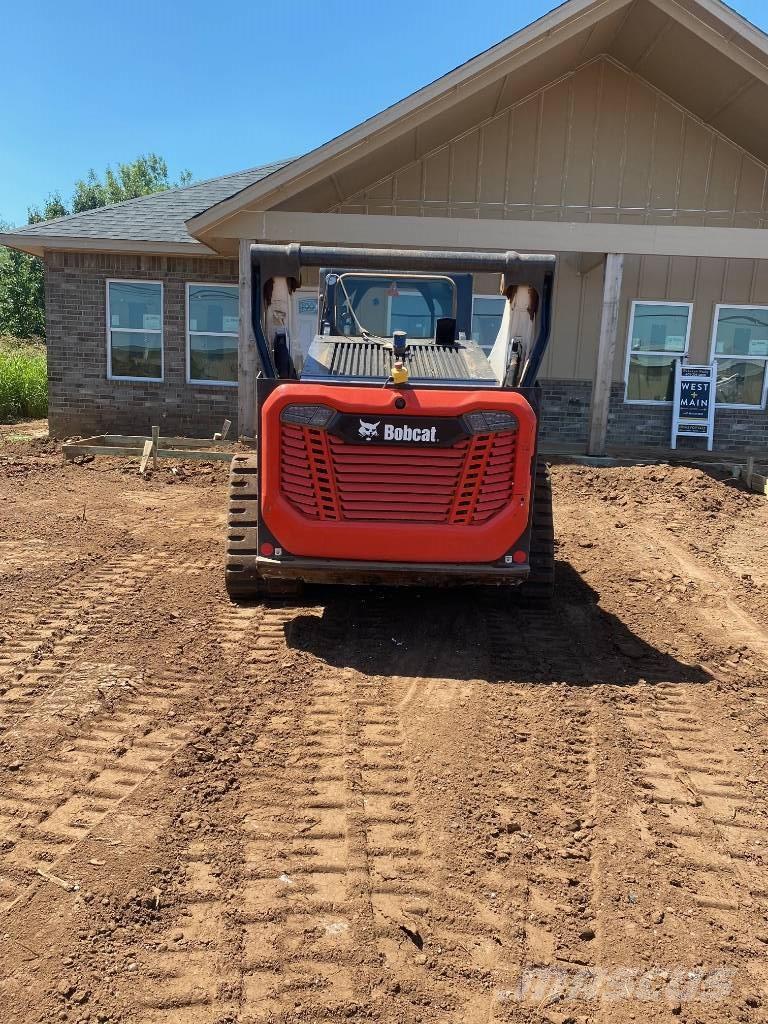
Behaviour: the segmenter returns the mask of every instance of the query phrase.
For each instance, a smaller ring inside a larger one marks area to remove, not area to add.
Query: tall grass
[[[0,336],[0,422],[11,422],[21,419],[46,417],[48,404],[46,350],[42,343],[17,339],[7,336]]]

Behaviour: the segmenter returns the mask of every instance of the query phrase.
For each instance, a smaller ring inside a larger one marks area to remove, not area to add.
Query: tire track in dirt
[[[186,881],[180,892],[179,916],[167,936],[166,949],[143,959],[142,971],[164,983],[161,991],[142,1000],[141,1021],[155,1022],[220,1020],[223,1013],[246,1012],[250,1019],[273,1019],[283,1008],[292,1007],[303,991],[322,992],[329,1004],[347,997],[340,976],[339,944],[347,945],[349,922],[340,919],[335,904],[344,902],[344,806],[334,794],[343,775],[339,749],[338,683],[312,678],[308,692],[291,692],[284,703],[273,698],[256,707],[249,707],[261,675],[286,656],[285,631],[302,609],[232,605],[221,614],[222,640],[231,664],[242,672],[242,681],[220,703],[230,711],[239,700],[247,708],[247,731],[255,740],[237,769],[240,780],[236,803],[224,817],[224,828],[211,843],[191,842],[184,852]],[[184,938],[181,952],[173,938],[182,926]]]
[[[496,915],[485,901],[477,901],[470,873],[451,856],[451,844],[434,806],[429,751],[423,747],[424,711],[446,713],[470,699],[475,684],[457,678],[452,668],[480,643],[463,610],[439,598],[430,618],[420,615],[420,595],[403,596],[395,607],[375,601],[354,607],[354,634],[338,660],[354,666],[346,669],[349,735],[357,740],[353,786],[360,792],[359,841],[365,848],[372,928],[366,947],[372,960],[373,1005],[385,1020],[488,1021],[491,987],[500,958]],[[441,650],[427,635],[437,627],[448,641]]]
[[[709,637],[724,637],[726,643],[738,647],[748,647],[756,654],[763,667],[768,669],[768,630],[739,605],[738,601],[723,584],[723,579],[699,559],[689,554],[682,546],[667,535],[641,526],[640,531],[650,545],[662,547],[668,561],[675,565],[683,577],[694,581],[703,593],[703,599],[693,606],[687,606],[699,620],[702,631]],[[720,671],[723,666],[717,666],[716,671]]]
[[[57,865],[79,843],[91,835],[118,806],[186,741],[187,732],[162,721],[174,701],[190,689],[190,682],[182,670],[174,670],[143,681],[113,714],[100,715],[66,744],[63,749],[37,762],[33,770],[19,772],[0,794],[0,911],[9,911],[40,882],[40,871],[56,875]]]
[[[591,679],[580,648],[579,635],[589,635],[591,623],[568,621],[567,609],[536,610],[495,601],[486,611],[489,645],[489,677],[498,680],[496,692],[511,697],[512,708],[503,709],[498,698],[488,709],[486,725],[489,747],[497,752],[502,778],[496,810],[499,836],[494,849],[501,866],[498,887],[506,886],[508,912],[521,941],[498,990],[494,1016],[504,1019],[515,1014],[513,1003],[535,1012],[559,1002],[558,978],[571,974],[588,976],[599,968],[598,951],[603,932],[598,907],[599,870],[591,848],[598,807],[595,716],[590,692],[583,688]],[[579,1012],[595,1012],[587,990],[577,1005]]]
[[[73,582],[51,603],[44,604],[45,610],[20,610],[9,616],[11,630],[0,652],[0,735],[11,727],[17,728],[25,716],[34,716],[41,702],[62,700],[62,688],[71,687],[71,681],[63,680],[85,642],[100,632],[108,632],[112,623],[114,607],[129,600],[147,578],[164,565],[162,556],[148,557],[136,555],[119,558],[110,564],[98,567],[86,581]]]
[[[346,1019],[355,1015],[366,996],[361,976],[353,970],[353,951],[366,917],[366,856],[357,828],[344,701],[344,683],[340,673],[314,664],[304,697],[277,706],[261,743],[276,768],[273,786],[254,785],[247,795],[245,866],[242,909],[244,936],[242,1011],[252,1021],[277,1021],[300,1005],[321,1019]],[[340,631],[329,639],[339,643]]]
[[[656,843],[673,851],[673,886],[679,890],[691,928],[698,934],[697,963],[706,954],[705,963],[733,972],[732,1019],[737,1019],[737,995],[750,999],[766,988],[768,972],[761,956],[768,899],[765,866],[768,844],[763,756],[754,761],[756,751],[745,744],[745,736],[732,733],[721,716],[713,725],[713,709],[706,705],[718,700],[717,691],[697,696],[676,686],[659,686],[628,720],[629,730],[642,747],[639,777],[654,811],[646,817],[648,830]],[[746,781],[762,782],[762,793],[757,785],[747,787]]]

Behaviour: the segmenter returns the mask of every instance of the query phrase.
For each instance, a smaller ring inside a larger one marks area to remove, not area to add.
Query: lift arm
[[[519,382],[522,387],[534,384],[548,343],[551,324],[551,305],[556,256],[549,254],[522,254],[514,251],[424,250],[303,245],[297,242],[283,245],[257,243],[251,246],[252,292],[252,314],[253,326],[264,375],[273,378],[278,376],[270,339],[265,336],[263,310],[268,303],[273,281],[279,278],[287,279],[290,292],[299,286],[302,267],[336,266],[351,270],[410,271],[431,271],[463,273],[498,273],[502,275],[502,293],[507,295],[514,286],[524,285],[534,288],[538,294],[540,303],[539,328],[536,339],[527,357]]]

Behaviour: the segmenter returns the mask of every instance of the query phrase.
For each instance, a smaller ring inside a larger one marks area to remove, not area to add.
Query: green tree
[[[24,338],[44,336],[44,297],[42,263],[38,258],[0,246],[0,332]],[[0,221],[0,231],[11,231],[11,225]]]
[[[89,170],[87,177],[76,182],[72,203],[72,213],[78,213],[110,204],[154,193],[176,187],[182,187],[190,183],[192,176],[188,170],[182,171],[177,182],[170,181],[166,160],[153,153],[149,153],[129,163],[118,163],[116,172],[108,165],[103,180],[98,177],[93,169]]]
[[[0,246],[0,332],[22,337],[44,337],[45,330],[43,265],[41,259]],[[192,178],[191,172],[186,170],[181,173],[177,182],[170,181],[166,161],[153,152],[124,164],[118,163],[116,173],[108,166],[102,181],[91,168],[86,178],[76,181],[71,202],[71,213],[77,213],[164,190],[188,185]],[[35,224],[65,216],[70,212],[60,194],[56,192],[49,195],[41,208],[36,206],[28,208],[28,224]],[[0,231],[10,231],[13,227],[0,221]]]
[[[37,206],[28,208],[28,224],[34,224],[64,216],[69,213],[59,193],[57,192],[49,195],[43,206],[42,212]]]

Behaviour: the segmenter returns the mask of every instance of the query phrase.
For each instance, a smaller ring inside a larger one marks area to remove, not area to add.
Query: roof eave
[[[191,236],[210,241],[218,225],[244,208],[267,210],[316,181],[320,173],[332,174],[359,156],[367,146],[382,144],[410,119],[413,124],[430,116],[437,106],[458,92],[481,84],[501,61],[525,63],[536,56],[540,48],[548,48],[569,33],[602,19],[625,4],[628,0],[568,0],[553,11],[432,83],[297,160],[189,219],[184,223]],[[732,55],[758,79],[768,83],[768,45],[765,34],[720,0],[696,0],[693,9],[685,9],[678,0],[651,0],[654,4],[687,25],[696,34],[709,42],[717,35],[722,47],[732,51]],[[706,23],[697,16],[696,7],[716,19],[722,30]],[[760,56],[749,56],[739,44],[739,39],[749,44]],[[510,62],[506,74],[514,69]]]
[[[198,241],[182,242],[104,238],[86,238],[73,236],[49,235],[6,232],[0,234],[0,244],[41,258],[47,251],[87,251],[141,254],[215,256],[220,255],[214,249]]]
[[[269,198],[268,206],[303,187],[304,180],[319,167],[339,157],[353,158],[359,154],[359,148],[413,115],[430,116],[432,104],[449,97],[475,80],[481,79],[500,62],[517,53],[522,54],[535,43],[554,43],[552,36],[568,27],[582,27],[591,19],[596,19],[625,4],[628,0],[569,0],[521,30],[436,80],[344,133],[230,197],[187,220],[185,225],[190,234],[199,238],[245,205]]]

